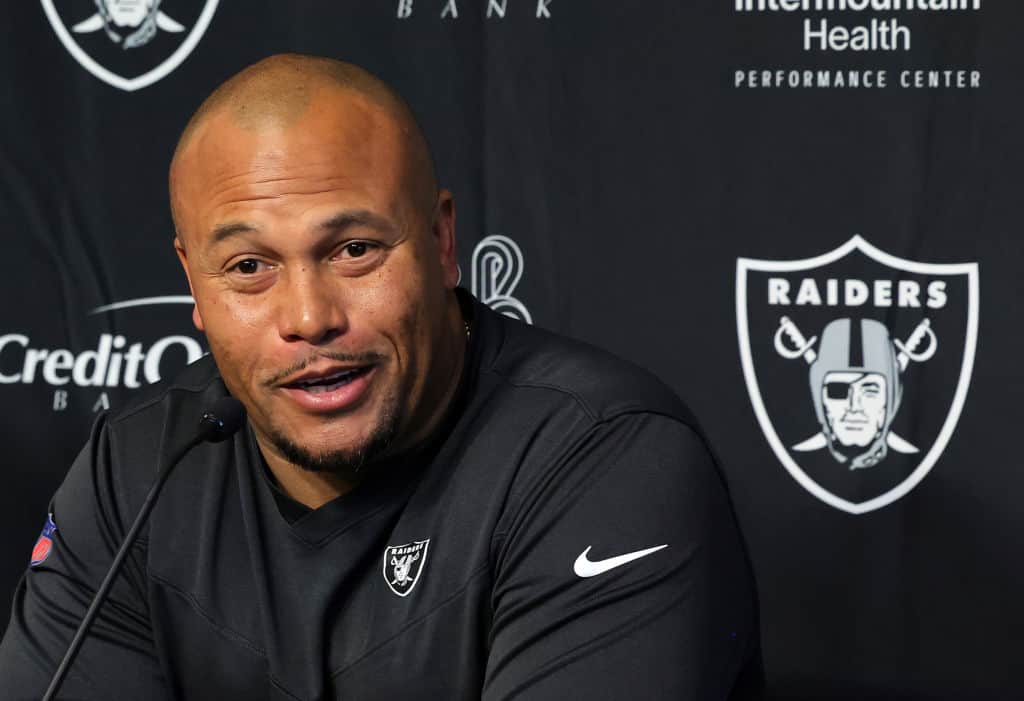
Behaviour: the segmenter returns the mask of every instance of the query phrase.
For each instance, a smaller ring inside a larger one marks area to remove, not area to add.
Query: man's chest
[[[159,638],[158,645],[172,688],[181,699],[478,699],[483,684],[490,626],[490,580],[485,567],[463,581],[445,588],[436,572],[422,571],[419,576],[433,575],[444,595],[435,598],[419,580],[408,597],[400,598],[390,590],[390,583],[377,567],[377,583],[351,582],[329,593],[327,583],[320,583],[303,597],[299,591],[269,605],[259,595],[248,602],[249,614],[241,617],[207,609],[200,600],[161,582],[153,587],[151,612]]]
[[[170,519],[168,510],[156,516],[149,545],[151,619],[168,679],[180,698],[384,699],[479,698],[486,662],[491,613],[491,540],[498,509],[451,488],[432,494],[429,483],[414,493],[359,506],[336,522],[286,524],[274,515],[259,484],[232,484],[214,509],[202,508],[192,517]]]

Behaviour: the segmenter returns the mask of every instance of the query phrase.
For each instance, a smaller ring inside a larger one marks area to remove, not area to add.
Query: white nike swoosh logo
[[[617,556],[597,561],[592,561],[587,558],[592,546],[588,546],[578,557],[573,566],[575,574],[582,578],[593,577],[668,547],[668,544],[662,545]]]

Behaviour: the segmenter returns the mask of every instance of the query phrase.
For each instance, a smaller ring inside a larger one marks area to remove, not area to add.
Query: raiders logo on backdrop
[[[422,572],[426,559],[429,542],[429,539],[397,546],[389,546],[385,549],[383,572],[385,580],[392,591],[399,596],[404,597],[412,591]]]
[[[195,47],[208,27],[219,0],[41,0],[44,11],[60,40],[75,59],[93,75],[113,86],[129,92],[152,84],[166,76],[183,62]]]
[[[777,458],[797,482],[822,501],[851,514],[863,514],[894,502],[919,484],[937,462],[954,432],[968,392],[977,341],[979,280],[977,263],[941,264],[915,262],[891,256],[857,236],[833,251],[813,258],[788,261],[737,259],[736,296],[737,326],[744,376],[757,420]]]

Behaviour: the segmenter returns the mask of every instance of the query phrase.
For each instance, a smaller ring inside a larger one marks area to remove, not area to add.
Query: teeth
[[[320,391],[324,391],[329,389],[333,389],[350,381],[360,371],[357,369],[342,372],[322,378],[299,382],[299,386],[305,389]]]

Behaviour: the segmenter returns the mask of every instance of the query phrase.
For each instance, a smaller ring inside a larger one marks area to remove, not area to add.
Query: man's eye
[[[367,253],[371,245],[366,242],[360,241],[353,241],[346,244],[343,248],[343,253],[353,258],[357,258],[361,257]]]
[[[261,262],[255,259],[244,259],[233,266],[234,270],[244,275],[252,275],[260,272]]]

